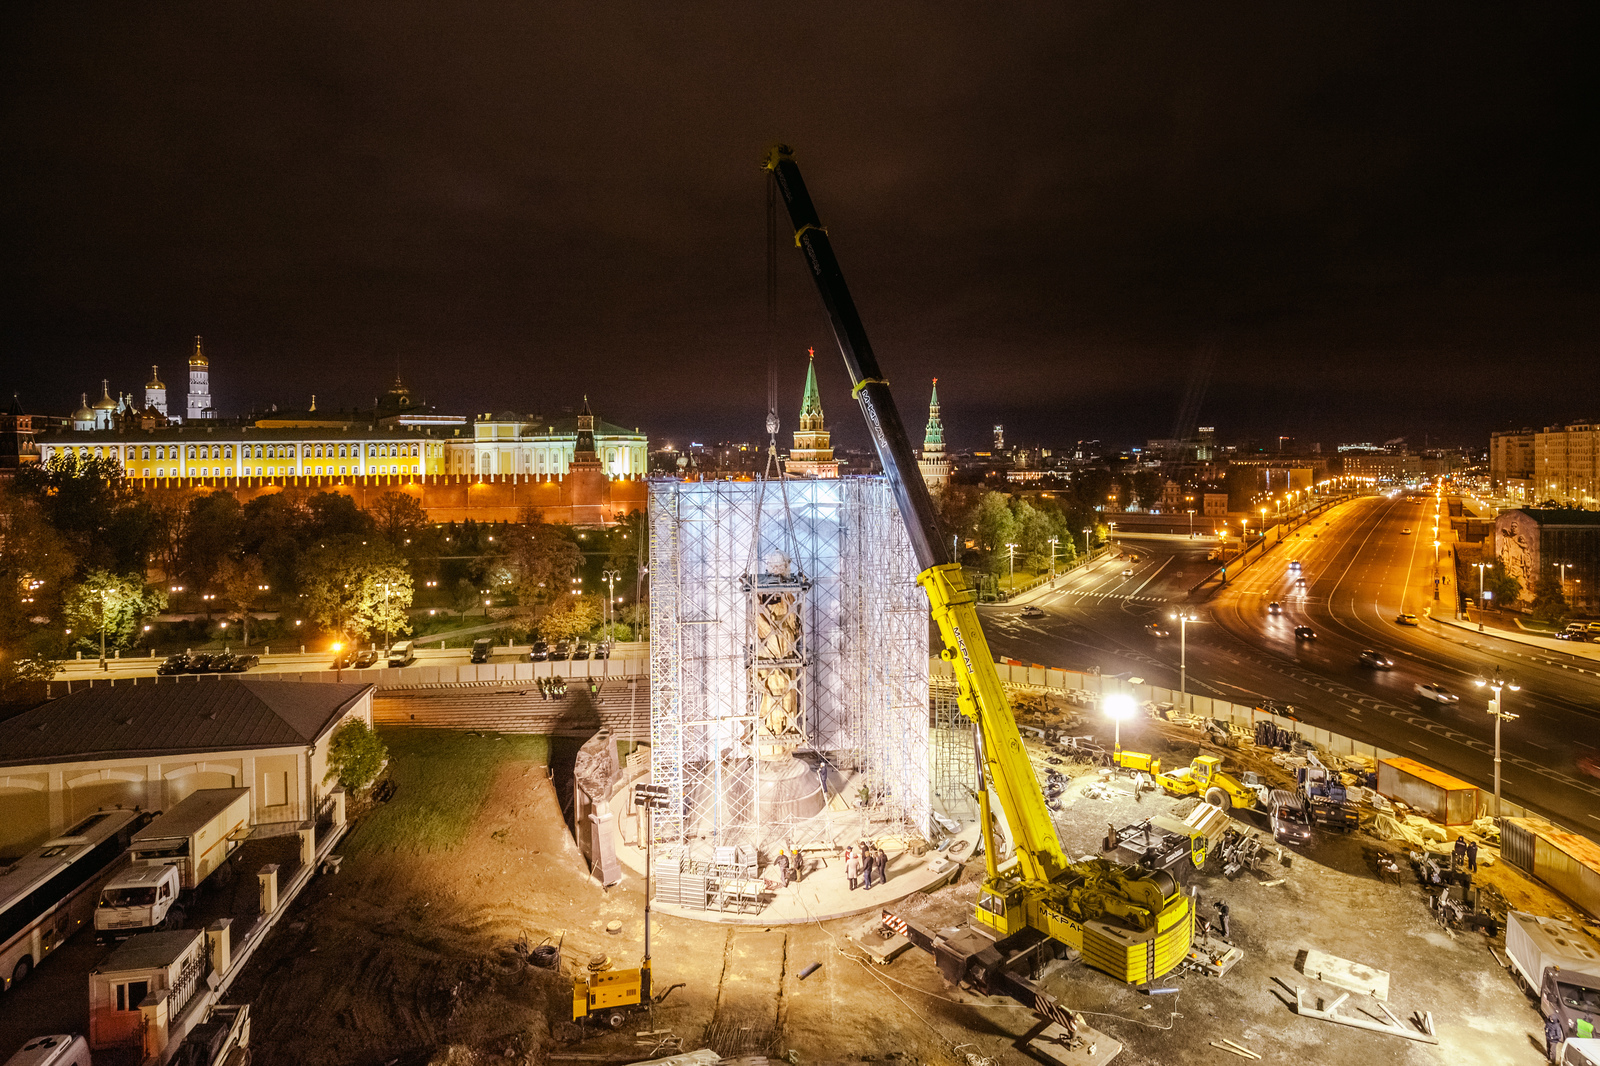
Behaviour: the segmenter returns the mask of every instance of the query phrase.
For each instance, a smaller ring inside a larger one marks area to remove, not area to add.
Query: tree
[[[136,574],[121,575],[98,569],[89,572],[67,595],[63,608],[63,621],[79,644],[85,647],[124,648],[132,644],[143,620],[165,608],[168,599],[163,591],[147,588]]]
[[[387,543],[366,544],[347,541],[316,547],[302,556],[299,577],[307,615],[338,639],[381,632],[387,636],[410,632],[409,610],[413,596],[413,581],[402,557]]]
[[[1163,492],[1165,479],[1157,470],[1141,469],[1132,476],[1132,491],[1140,507],[1147,509],[1160,500]]]
[[[1561,582],[1556,575],[1552,574],[1539,579],[1535,586],[1530,614],[1534,620],[1550,624],[1560,624],[1567,616],[1568,608]]]
[[[0,700],[42,698],[43,692],[38,683],[49,680],[57,670],[55,661],[64,651],[60,628],[45,626],[57,614],[77,562],[63,540],[45,518],[36,500],[0,489]]]
[[[330,740],[327,758],[329,768],[325,780],[337,779],[347,792],[359,791],[369,786],[382,770],[388,756],[386,746],[376,732],[360,719],[349,719],[336,728]]]
[[[299,542],[307,546],[325,544],[341,540],[362,540],[374,536],[374,523],[372,517],[357,507],[349,496],[330,492],[318,492],[305,499]]]
[[[231,493],[218,491],[199,496],[189,503],[181,528],[181,541],[178,552],[178,575],[190,591],[209,590],[222,563],[240,549],[243,524],[242,508]]]
[[[413,496],[399,492],[386,492],[374,503],[370,512],[375,523],[377,533],[397,548],[403,548],[416,533],[429,524],[427,512]]]
[[[45,464],[24,464],[15,474],[14,483],[19,495],[36,499],[47,521],[59,532],[79,559],[89,566],[126,571],[144,568],[151,532],[152,506],[133,492],[118,461],[110,458],[78,457],[59,450]]]
[[[539,622],[540,634],[547,640],[571,640],[589,631],[599,624],[602,618],[601,607],[598,597],[583,595],[568,595],[557,598],[543,613]]]
[[[249,627],[251,619],[251,607],[261,595],[265,584],[265,573],[260,560],[252,556],[248,556],[241,560],[225,559],[216,574],[216,582],[220,590],[223,605],[241,620],[243,644],[249,645]]]
[[[1497,558],[1483,573],[1483,586],[1486,591],[1492,594],[1493,602],[1504,608],[1514,607],[1523,592],[1521,582],[1513,575],[1508,572],[1502,560]]]
[[[542,607],[557,600],[571,598],[564,595],[570,590],[571,580],[577,573],[582,557],[569,526],[548,524],[541,521],[518,525],[507,537],[509,561],[515,576],[513,581],[520,603],[525,607]]]

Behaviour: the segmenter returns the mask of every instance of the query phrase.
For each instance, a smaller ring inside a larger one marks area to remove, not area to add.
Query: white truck
[[[1547,1018],[1557,1018],[1567,1039],[1593,1039],[1600,1024],[1600,953],[1586,936],[1567,921],[1514,911],[1508,914],[1506,930],[1506,950],[1519,985],[1539,999],[1540,1012]]]
[[[130,850],[132,865],[107,883],[102,890],[95,916],[96,939],[119,939],[156,929],[182,926],[184,899],[229,858],[249,832],[250,796],[249,788],[200,789],[133,835]]]

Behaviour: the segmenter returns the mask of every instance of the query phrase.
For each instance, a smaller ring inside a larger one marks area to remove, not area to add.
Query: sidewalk
[[[1430,610],[1428,617],[1433,621],[1472,633],[1493,637],[1594,662],[1600,663],[1600,645],[1573,641],[1562,641],[1532,634],[1519,630],[1512,630],[1490,625],[1483,625],[1464,619],[1456,619],[1448,612],[1441,610],[1435,613]]]

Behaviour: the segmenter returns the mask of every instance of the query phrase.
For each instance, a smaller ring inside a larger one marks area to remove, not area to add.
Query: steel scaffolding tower
[[[665,479],[650,482],[652,781],[668,786],[672,807],[654,820],[657,841],[683,844],[688,858],[713,859],[716,847],[803,844],[839,829],[891,825],[926,835],[929,815],[928,610],[925,595],[915,582],[916,564],[887,484],[880,477],[787,481],[787,505],[777,486],[756,481],[685,482]],[[778,644],[764,643],[774,630],[774,606],[797,609],[801,623]],[[819,793],[825,761],[829,793]]]

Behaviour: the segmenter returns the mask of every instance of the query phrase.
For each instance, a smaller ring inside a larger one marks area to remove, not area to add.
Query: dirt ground
[[[427,1063],[625,1063],[706,1045],[727,1056],[755,1053],[804,1064],[879,1061],[977,1066],[1034,1062],[1016,1043],[1039,1019],[1009,1000],[979,998],[943,985],[929,957],[913,950],[885,968],[867,963],[850,939],[860,919],[777,927],[725,926],[657,916],[652,943],[656,989],[684,982],[649,1016],[578,1044],[555,1045],[550,1025],[567,1017],[570,986],[552,972],[524,965],[513,944],[560,943],[569,969],[605,954],[619,967],[636,966],[643,949],[642,884],[632,875],[608,892],[589,878],[561,813],[557,793],[543,765],[516,760],[503,765],[468,839],[454,850],[424,855],[356,852],[338,874],[314,881],[235,986],[234,1000],[251,1000],[256,1061],[271,1066],[397,1066]],[[1096,1027],[1128,1045],[1119,1063],[1210,1063],[1236,1059],[1208,1043],[1226,1037],[1258,1051],[1268,1063],[1537,1063],[1542,1051],[1538,1013],[1491,956],[1487,937],[1439,929],[1414,878],[1380,884],[1371,857],[1384,844],[1361,835],[1324,837],[1284,870],[1271,861],[1259,878],[1192,873],[1206,914],[1217,897],[1227,899],[1244,959],[1225,979],[1180,978],[1177,996],[1146,997],[1078,964],[1061,964],[1043,983]],[[1433,1010],[1441,1042],[1432,1047],[1297,1016],[1287,1007],[1296,984],[1329,998],[1336,993],[1296,972],[1297,956],[1310,947],[1391,971],[1390,1008],[1403,1018],[1415,1009]],[[1060,834],[1072,854],[1097,853],[1107,821],[1130,822],[1177,804],[1147,793],[1143,801],[1074,799],[1060,814]],[[902,912],[940,921],[964,921],[975,896],[982,863],[972,861],[957,885],[904,903]],[[1556,914],[1569,909],[1533,886],[1510,886],[1512,901]]]

